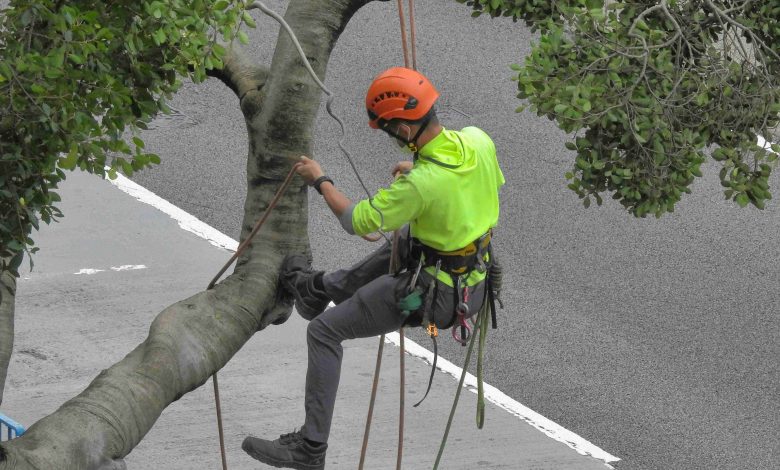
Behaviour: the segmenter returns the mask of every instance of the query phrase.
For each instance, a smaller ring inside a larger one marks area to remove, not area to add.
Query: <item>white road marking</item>
[[[619,459],[581,437],[519,403],[488,383],[484,383],[486,399],[521,419],[553,439],[566,445],[580,454],[603,461],[606,467],[613,468],[609,463],[616,463]],[[234,251],[238,248],[238,242],[134,182],[120,175],[114,180],[108,180],[115,186],[139,200],[160,210],[179,222],[180,227],[205,239],[215,246]],[[433,358],[433,353],[406,337],[405,346],[407,354],[421,359],[430,364]],[[440,356],[437,365],[437,369],[459,379],[463,370]],[[463,385],[472,391],[476,390],[476,379],[472,374],[468,374]],[[400,338],[398,333],[391,333],[386,336],[386,341],[398,346]]]
[[[115,180],[105,179],[121,190],[129,194],[137,199],[158,209],[178,222],[180,227],[205,239],[215,246],[232,251],[236,251],[238,246],[238,242],[167,201],[122,175],[118,175]]]
[[[148,268],[144,265],[121,265],[123,266],[113,267],[109,268],[114,271],[136,270]]]
[[[132,270],[147,269],[147,266],[143,265],[123,265],[115,267],[113,265],[110,269],[117,272],[122,271]],[[92,275],[100,272],[104,272],[107,270],[103,269],[84,268],[77,272],[72,274],[79,275],[83,274],[88,275]],[[29,279],[28,277],[24,279]]]
[[[621,459],[612,455],[578,435],[566,429],[513,399],[495,387],[485,382],[484,387],[485,398],[499,407],[518,417],[543,433],[555,440],[563,443],[580,454],[602,460],[610,468],[614,468],[607,464],[616,462]],[[404,338],[405,353],[418,358],[429,364],[433,363],[433,353],[407,337]],[[459,380],[464,370],[439,355],[437,362],[437,369]],[[477,394],[477,378],[470,373],[466,373],[464,387]],[[385,341],[400,348],[400,336],[396,331],[385,335]]]
[[[99,272],[103,272],[106,270],[98,269],[97,269],[86,268],[82,269],[78,272],[72,274],[79,275],[83,274],[90,275],[95,274]]]
[[[771,145],[775,144],[774,142],[770,142],[766,140],[763,136],[758,135],[757,138],[757,145],[758,145],[765,149],[770,150],[771,150]]]

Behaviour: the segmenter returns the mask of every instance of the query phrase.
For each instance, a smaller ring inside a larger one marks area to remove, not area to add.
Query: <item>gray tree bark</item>
[[[0,272],[0,405],[2,405],[3,399],[3,394],[7,373],[7,369],[10,362],[13,347],[14,331],[14,315],[16,284],[16,278],[9,271]]]
[[[141,440],[150,429],[165,407],[186,393],[200,387],[232,357],[255,332],[290,316],[291,306],[277,294],[278,271],[284,256],[291,252],[309,252],[307,229],[307,191],[304,184],[289,189],[258,236],[237,262],[234,272],[212,290],[202,292],[168,307],[153,320],[148,337],[122,360],[100,374],[81,394],[62,405],[57,411],[34,424],[23,437],[4,443],[0,449],[0,470],[57,468],[102,469],[125,468],[122,460]],[[241,239],[247,236],[298,156],[311,153],[312,124],[319,107],[321,92],[306,72],[288,36],[281,30],[268,73],[235,53],[226,62],[227,68],[220,76],[239,96],[248,131],[247,189]],[[323,77],[333,47],[352,15],[371,0],[291,0],[285,15],[318,75]]]

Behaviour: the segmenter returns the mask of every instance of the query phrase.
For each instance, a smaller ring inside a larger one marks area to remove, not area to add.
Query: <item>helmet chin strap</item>
[[[418,130],[412,139],[408,139],[410,132],[408,133],[406,138],[389,129],[382,129],[388,134],[406,144],[406,145],[414,154],[414,160],[418,159],[419,149],[417,143],[417,141],[430,123],[431,118],[429,113],[424,117]],[[411,129],[404,124],[403,125],[409,129]]]

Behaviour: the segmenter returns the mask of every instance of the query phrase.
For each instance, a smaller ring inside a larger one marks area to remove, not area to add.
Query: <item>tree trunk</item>
[[[276,291],[279,266],[286,253],[309,251],[307,231],[307,192],[304,184],[288,190],[261,232],[238,261],[234,273],[210,291],[202,292],[168,307],[152,323],[148,337],[122,360],[100,374],[81,394],[65,403],[57,411],[34,424],[23,437],[4,443],[0,450],[0,470],[58,468],[108,469],[125,467],[122,460],[144,437],[166,406],[188,392],[202,385],[232,357],[255,332],[290,315],[291,306],[280,301]],[[282,29],[278,40],[269,74],[257,74],[256,92],[243,92],[240,96],[249,134],[249,150],[247,168],[247,193],[241,239],[245,238],[299,155],[310,154],[313,122],[319,107],[321,92],[305,71],[290,39]],[[295,32],[315,71],[323,78],[332,49],[351,16],[370,0],[292,0],[284,16]],[[232,88],[247,87],[245,81]],[[251,100],[251,106],[245,106],[244,100]],[[250,73],[238,73],[245,79]]]
[[[5,382],[13,347],[14,331],[14,316],[16,284],[16,278],[9,271],[0,272],[0,405],[2,405]]]

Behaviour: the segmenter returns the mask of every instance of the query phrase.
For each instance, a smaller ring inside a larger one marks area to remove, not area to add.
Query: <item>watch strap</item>
[[[322,194],[321,188],[321,184],[326,181],[331,183],[331,184],[335,186],[335,184],[331,178],[327,176],[323,175],[315,180],[312,186],[316,189],[319,194]]]

